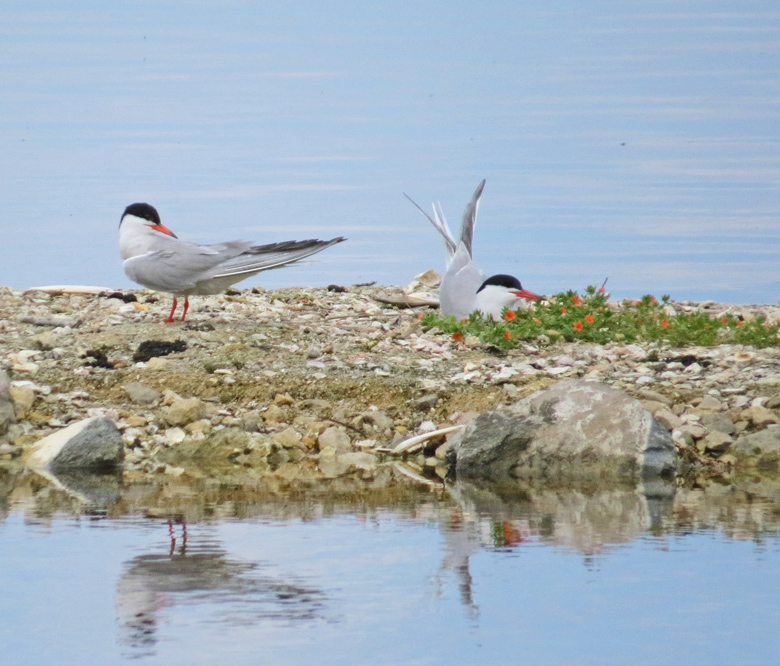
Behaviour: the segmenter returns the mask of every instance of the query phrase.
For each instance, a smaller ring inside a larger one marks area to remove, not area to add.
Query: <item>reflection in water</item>
[[[474,600],[470,560],[473,555],[485,549],[515,549],[525,544],[542,543],[570,548],[590,557],[610,546],[630,542],[640,534],[659,530],[673,511],[674,487],[666,484],[655,485],[651,488],[608,488],[586,492],[582,490],[532,489],[516,482],[459,481],[447,487],[451,495],[456,500],[459,510],[449,512],[441,522],[444,547],[441,571],[450,571],[457,577],[461,600],[472,618],[476,617],[478,607]]]
[[[770,477],[733,479],[729,485],[701,478],[680,488],[583,487],[566,489],[514,484],[456,483],[443,488],[417,488],[398,479],[374,490],[335,483],[288,485],[283,489],[219,485],[168,477],[115,487],[87,479],[52,482],[38,475],[0,469],[0,508],[5,502],[9,512],[0,529],[0,629],[7,662],[60,663],[48,648],[86,655],[66,663],[121,663],[123,657],[153,659],[167,663],[206,663],[207,651],[235,664],[253,664],[264,656],[272,663],[506,663],[510,654],[531,663],[627,663],[661,641],[683,662],[763,664],[759,660],[713,659],[713,652],[731,644],[735,653],[757,644],[767,654],[777,647],[777,623],[773,622],[778,580],[777,535],[780,524],[780,480]],[[768,556],[763,554],[732,539],[766,539]],[[77,498],[88,493],[103,504],[97,516]],[[34,638],[44,622],[49,646]],[[581,566],[597,555],[599,567]]]
[[[207,485],[192,479],[168,478],[123,486],[97,479],[58,479],[56,483],[35,474],[0,469],[0,510],[23,515],[27,525],[46,526],[45,534],[69,535],[69,547],[95,539],[95,527],[121,528],[120,516],[132,516],[127,533],[150,524],[161,532],[167,528],[158,518],[172,519],[167,540],[125,562],[118,579],[111,578],[121,645],[132,658],[164,653],[163,639],[186,640],[186,627],[220,627],[211,636],[224,641],[238,624],[241,634],[268,637],[302,623],[307,631],[355,636],[355,625],[381,633],[421,608],[395,596],[398,589],[413,595],[419,590],[408,585],[409,567],[434,584],[440,608],[448,604],[451,577],[457,582],[457,617],[468,621],[472,631],[495,631],[496,607],[508,602],[475,563],[474,555],[488,555],[478,561],[500,567],[507,585],[532,586],[531,601],[546,604],[539,581],[523,579],[545,561],[550,582],[566,574],[567,552],[579,553],[586,560],[617,546],[640,540],[652,550],[664,550],[674,536],[696,544],[696,534],[717,530],[724,538],[760,540],[780,532],[780,478],[754,476],[729,481],[697,479],[695,485],[667,486],[551,488],[517,483],[460,482],[437,488],[411,486],[399,477],[381,488],[370,489],[329,483],[271,488]],[[250,545],[269,536],[268,529],[246,524],[258,516],[284,527],[273,531],[274,546],[262,549],[267,560],[233,556],[233,549],[248,547],[235,536],[240,531]],[[655,574],[639,592],[653,599],[655,580],[674,586],[678,572],[687,580],[690,567],[678,553],[653,564],[672,573]],[[735,547],[725,571],[738,571],[745,559]],[[365,517],[366,529],[356,531],[354,521],[330,520],[345,515]],[[575,600],[595,600],[577,577]],[[507,563],[506,553],[530,554],[524,558],[522,567]],[[624,588],[618,585],[608,592],[624,604]],[[540,556],[540,546],[553,546],[560,554]],[[77,551],[64,549],[60,565],[67,564]],[[430,539],[430,531],[419,526],[432,526],[441,534],[440,541]],[[310,539],[305,552],[300,550],[300,535]],[[393,525],[392,535],[384,528],[388,515]],[[287,574],[289,569],[307,572],[305,577]],[[78,517],[74,522],[55,520],[65,515]],[[637,557],[644,546],[626,550]],[[130,544],[143,540],[136,530]],[[383,620],[371,625],[372,612]],[[736,597],[745,608],[751,599]],[[421,560],[406,561],[410,551]],[[120,549],[116,562],[128,556]],[[641,568],[631,569],[643,581]],[[388,543],[397,549],[386,555]]]
[[[188,543],[186,524],[181,525],[181,537],[177,540],[173,524],[169,523],[170,545],[166,552],[143,554],[126,563],[116,586],[116,606],[120,631],[120,642],[131,649],[134,657],[153,654],[164,610],[187,604],[209,604],[211,612],[219,622],[235,624],[250,623],[266,620],[303,621],[320,618],[325,606],[325,595],[318,589],[281,576],[260,575],[261,569],[271,566],[229,558],[217,542],[209,539],[199,539],[196,544]]]

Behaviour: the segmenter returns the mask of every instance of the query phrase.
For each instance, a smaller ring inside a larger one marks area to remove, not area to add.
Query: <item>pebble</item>
[[[15,382],[10,385],[10,394],[13,402],[15,414],[17,419],[24,419],[31,410],[35,400],[35,391],[32,386],[26,383]]]
[[[730,448],[734,441],[729,435],[719,431],[715,431],[708,434],[702,441],[705,445],[704,450],[717,454],[724,453],[729,448]]]
[[[328,428],[318,436],[317,442],[321,453],[325,449],[331,449],[334,451],[342,451],[344,452],[352,450],[351,441],[349,437],[343,428],[333,426]]]
[[[166,444],[172,445],[177,444],[183,441],[186,437],[185,431],[180,428],[176,427],[167,429],[164,434],[164,440]]]
[[[123,387],[130,400],[135,404],[150,404],[156,402],[161,399],[161,394],[157,391],[139,382],[130,382]]]
[[[711,431],[717,431],[729,435],[733,435],[736,431],[734,423],[726,414],[718,412],[719,413],[705,414],[701,416],[701,425]]]
[[[722,405],[720,401],[716,398],[710,395],[706,395],[701,399],[693,403],[701,410],[718,411],[722,409]]]
[[[151,357],[146,363],[146,368],[149,370],[155,371],[167,369],[172,363],[171,359],[164,358],[160,357]]]
[[[181,398],[172,402],[165,413],[165,420],[172,426],[183,426],[198,420],[202,418],[206,413],[206,406],[198,397],[185,399]]]
[[[740,416],[744,420],[750,421],[753,425],[758,426],[780,423],[780,420],[774,412],[764,407],[758,406],[754,406],[742,411]]]
[[[263,413],[263,417],[266,422],[270,424],[283,423],[287,421],[287,412],[276,404],[272,404]]]
[[[417,409],[423,411],[428,411],[436,406],[439,400],[439,396],[435,394],[428,394],[411,401],[412,406]]]
[[[669,411],[666,407],[662,407],[653,414],[657,422],[668,430],[671,430],[679,428],[683,425],[683,421],[680,417]]]
[[[272,435],[272,439],[283,447],[289,449],[299,446],[301,444],[302,436],[294,428],[290,427],[279,433],[275,433]]]

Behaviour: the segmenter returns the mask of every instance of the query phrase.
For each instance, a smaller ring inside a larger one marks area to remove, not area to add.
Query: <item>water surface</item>
[[[776,481],[756,480],[728,487],[712,485],[648,497],[641,489],[578,491],[533,489],[515,494],[461,484],[444,489],[387,488],[350,495],[311,490],[288,497],[253,495],[249,490],[200,489],[181,482],[127,486],[103,509],[84,512],[72,495],[26,473],[5,484],[8,495],[0,536],[0,638],[8,663],[45,664],[118,663],[181,664],[572,664],[775,664],[780,653],[780,554]]]
[[[405,191],[423,205],[439,199],[454,225],[479,180],[488,178],[477,229],[476,258],[487,273],[516,273],[527,287],[542,294],[608,281],[615,297],[651,293],[742,302],[776,302],[780,173],[779,118],[780,14],[774,4],[761,1],[604,2],[485,3],[366,3],[120,2],[6,2],[0,10],[0,148],[0,284],[22,288],[43,284],[81,283],[129,288],[118,257],[116,226],[126,204],[148,200],[180,236],[201,241],[347,236],[351,241],[329,250],[310,265],[262,275],[247,282],[271,287],[371,281],[404,285],[418,272],[443,265],[442,247],[433,229],[400,194]]]

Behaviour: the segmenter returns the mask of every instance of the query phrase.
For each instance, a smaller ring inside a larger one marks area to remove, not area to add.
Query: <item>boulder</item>
[[[122,467],[124,456],[123,438],[115,425],[109,418],[96,416],[77,422],[42,439],[35,443],[25,461],[28,466],[35,469],[47,469],[56,474],[61,471],[70,471],[105,472],[114,471]]]
[[[657,424],[650,413],[636,400],[622,391],[600,383],[570,379],[540,391],[514,404],[481,415],[454,438],[452,452],[458,477],[500,478],[505,477],[544,479],[566,483],[568,479],[634,479],[673,476],[675,468],[675,447],[669,432]]]

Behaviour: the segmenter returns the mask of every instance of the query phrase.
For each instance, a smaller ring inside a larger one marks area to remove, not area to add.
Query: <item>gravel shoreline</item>
[[[345,288],[293,288],[271,291],[256,288],[208,297],[194,297],[187,323],[163,324],[171,304],[168,296],[144,290],[98,294],[56,294],[0,288],[0,366],[9,376],[17,421],[0,440],[0,460],[17,460],[39,439],[87,416],[106,415],[118,425],[126,444],[125,480],[155,475],[273,478],[334,478],[348,476],[365,483],[377,483],[388,474],[381,450],[394,447],[405,438],[462,423],[498,404],[514,401],[568,376],[605,382],[638,398],[673,435],[681,454],[726,477],[743,467],[776,470],[780,443],[780,351],[731,345],[674,349],[654,344],[525,343],[505,353],[470,338],[457,342],[435,330],[423,331],[417,314],[426,308],[392,307],[377,300],[400,290],[388,287],[358,286]],[[405,459],[409,473],[436,482],[446,475],[439,436]],[[774,314],[776,307],[683,302],[674,305],[681,311],[730,312],[748,317]]]

